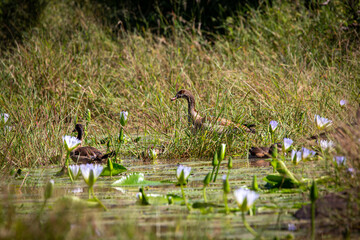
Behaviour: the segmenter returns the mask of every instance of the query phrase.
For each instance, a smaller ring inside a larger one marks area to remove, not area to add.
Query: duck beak
[[[169,100],[174,101],[178,98],[176,96],[174,97]]]

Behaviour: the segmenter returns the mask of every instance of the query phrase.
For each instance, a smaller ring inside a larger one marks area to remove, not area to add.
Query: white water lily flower
[[[9,114],[5,113],[1,113],[3,114],[0,114],[1,118],[1,122],[2,120],[4,124],[5,123],[7,122],[9,118]]]
[[[80,166],[78,165],[69,165],[69,168],[71,172],[73,179],[76,180],[78,176],[80,168]]]
[[[331,125],[332,123],[332,121],[326,118],[322,117],[318,116],[320,115],[315,115],[315,122],[317,126],[318,129],[321,130]]]
[[[288,225],[288,231],[296,231],[297,229],[295,225],[296,224],[290,223]]]
[[[297,151],[293,149],[291,152],[291,161],[295,162],[296,160],[296,155]]]
[[[98,177],[99,177],[103,170],[103,166],[102,165],[94,164],[81,164],[80,167],[82,175],[85,181],[89,187],[92,187],[96,181]],[[93,178],[89,178],[91,177],[91,171],[93,174],[92,173]]]
[[[255,191],[247,190],[249,189],[240,188],[234,191],[234,195],[238,205],[241,209],[242,211],[246,211],[253,205],[255,201],[259,196]],[[244,206],[244,202],[246,198],[246,206]]]
[[[347,100],[343,99],[341,100],[340,100],[339,104],[340,102],[340,106],[344,106],[348,103]]]
[[[278,122],[273,120],[269,122],[271,123],[269,124],[270,126],[271,131],[274,132],[276,129],[278,125]]]
[[[293,142],[293,140],[288,138],[284,138],[283,142],[284,150],[287,151],[291,146]]]
[[[186,181],[189,176],[190,176],[191,168],[192,167],[188,167],[181,165],[179,165],[176,172],[176,176],[180,184],[186,184]]]
[[[68,136],[64,136],[62,137],[63,141],[63,142],[67,151],[70,152],[76,148],[81,142],[82,141],[76,138],[77,137]]]
[[[320,140],[320,146],[322,150],[326,150],[327,149],[331,150],[334,146],[334,142],[325,140]]]
[[[304,147],[302,149],[302,159],[306,159],[309,158],[311,153],[310,150]]]
[[[292,150],[291,157],[291,161],[292,159],[293,164],[297,165],[302,159],[302,152],[300,151]]]
[[[333,158],[334,159],[332,160],[336,162],[338,166],[343,165],[345,164],[346,160],[347,159],[343,156],[336,156]]]

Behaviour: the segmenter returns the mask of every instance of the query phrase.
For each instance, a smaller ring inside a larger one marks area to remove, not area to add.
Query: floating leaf
[[[113,177],[115,175],[117,175],[123,172],[127,171],[127,169],[123,166],[119,164],[115,163],[113,163],[113,168],[112,173]],[[101,176],[110,176],[110,171],[108,167],[105,167],[102,173],[101,172]]]
[[[291,179],[278,175],[269,175],[262,179],[268,183],[267,186],[271,185],[270,186],[270,188],[277,188],[281,187],[282,188],[295,188],[299,186],[299,184],[298,184]]]
[[[75,208],[77,206],[90,207],[98,207],[100,206],[98,202],[96,200],[92,199],[86,200],[78,198],[80,197],[72,196],[64,196],[60,198],[56,201],[59,202],[66,203],[66,206],[71,206],[72,204]]]
[[[113,183],[112,186],[142,186],[155,185],[159,185],[167,183],[170,183],[167,181],[149,181],[144,179],[144,174],[142,173],[132,173],[130,174],[122,177],[118,180]]]

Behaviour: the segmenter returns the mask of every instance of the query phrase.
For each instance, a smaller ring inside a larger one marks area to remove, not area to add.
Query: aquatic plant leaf
[[[96,200],[92,199],[85,200],[75,196],[64,196],[56,200],[57,203],[64,202],[62,203],[66,202],[66,206],[73,206],[75,209],[77,206],[90,207],[98,207],[100,206],[98,202]]]
[[[118,180],[113,183],[112,182],[112,186],[143,186],[156,185],[167,184],[170,182],[164,181],[149,181],[144,179],[144,174],[142,173],[132,173],[130,174],[122,177]]]
[[[266,186],[266,187],[273,188],[280,188],[278,187],[285,188],[295,188],[299,186],[300,185],[292,180],[293,179],[288,178],[278,175],[269,175],[265,177],[262,179],[268,183]]]
[[[192,204],[192,208],[200,209],[205,208],[213,207],[220,208],[220,207],[222,208],[225,206],[221,205],[220,205],[208,202],[195,202]]]
[[[127,171],[127,169],[123,166],[119,164],[115,163],[113,163],[113,168],[112,173],[113,177],[115,175],[117,175],[123,172]],[[107,167],[106,166],[101,174],[101,176],[110,176],[110,170],[108,166]]]

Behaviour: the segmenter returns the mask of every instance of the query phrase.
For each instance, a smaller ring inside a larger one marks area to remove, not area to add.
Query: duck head
[[[192,98],[193,98],[193,96],[191,92],[187,90],[183,89],[179,91],[178,91],[176,95],[174,96],[176,97],[171,98],[171,101],[174,101],[180,98],[184,98],[188,100]]]

